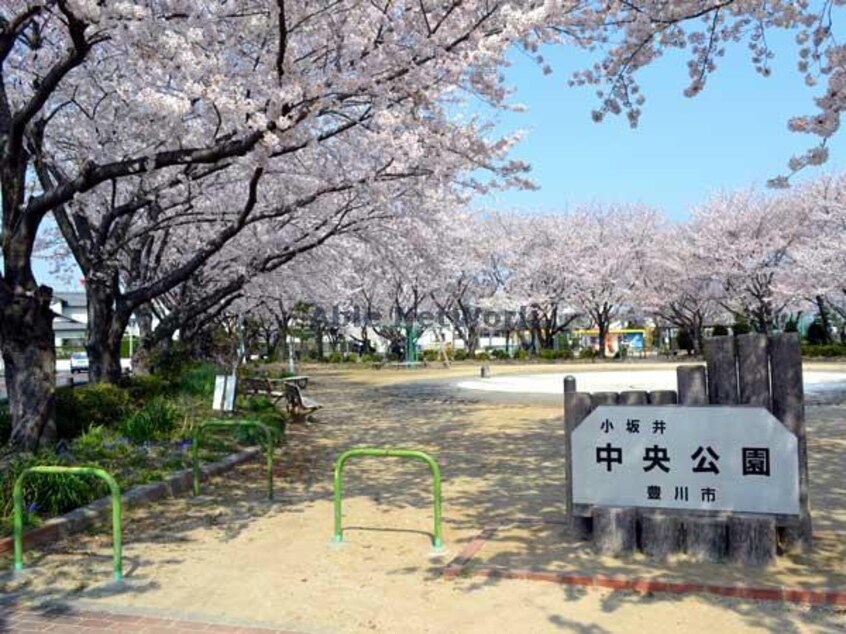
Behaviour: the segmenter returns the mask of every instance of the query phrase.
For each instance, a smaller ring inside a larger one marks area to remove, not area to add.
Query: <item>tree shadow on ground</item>
[[[145,545],[173,551],[173,557],[156,562],[179,566],[179,545],[195,540],[199,534],[222,545],[244,533],[256,520],[306,512],[317,502],[331,499],[333,464],[339,454],[353,447],[407,448],[428,451],[441,465],[444,484],[444,521],[458,551],[485,527],[504,525],[473,561],[481,564],[560,571],[593,570],[604,575],[652,575],[671,582],[716,576],[723,585],[761,581],[761,574],[730,565],[708,568],[685,562],[654,563],[641,559],[599,561],[590,548],[557,524],[507,528],[517,518],[563,519],[565,478],[563,421],[560,407],[489,401],[475,394],[468,396],[440,382],[421,381],[378,387],[354,376],[323,374],[312,380],[309,390],[324,406],[314,422],[292,424],[287,442],[274,468],[277,500],[267,502],[262,461],[256,461],[204,484],[201,497],[165,501],[127,512],[124,541],[135,549],[127,576],[142,579],[151,561],[143,555]],[[846,463],[846,434],[843,430],[843,407],[809,408],[809,450],[815,525],[834,545],[828,554],[830,566],[806,582],[814,586],[839,584],[843,570],[836,558],[844,556],[842,535],[846,532],[846,482],[842,477]],[[421,522],[419,530],[396,528],[350,516],[346,531],[391,532],[430,536],[432,496],[429,467],[418,461],[361,458],[349,460],[344,477],[345,499],[368,498],[387,516],[399,509],[414,509]],[[29,566],[72,557],[75,566],[88,559],[92,567],[67,580],[51,569],[48,583],[21,589],[8,601],[30,604],[46,601],[51,604],[95,597],[96,587],[75,587],[73,579],[107,577],[107,561],[82,555],[101,552],[111,544],[106,530],[86,535],[26,554]],[[704,596],[700,599],[741,615],[751,625],[789,633],[808,623],[821,628],[841,629],[845,621],[836,610]],[[608,592],[601,609],[611,613],[633,603],[641,605],[684,600],[681,595]],[[433,579],[441,575],[442,561],[432,561],[395,569],[387,574],[418,575]],[[576,623],[560,614],[548,614],[550,627],[590,634],[606,631],[599,626]],[[460,591],[469,594],[506,581],[495,579],[472,579],[460,584]],[[798,557],[781,564],[780,574],[800,576],[811,562]],[[566,603],[581,600],[587,590],[561,585],[561,597]],[[150,592],[142,585],[126,592]]]
[[[450,487],[445,504],[462,510],[460,517],[445,513],[454,528],[485,527],[520,518],[562,518],[565,479],[562,420],[559,416],[521,420],[519,407],[509,408],[513,423],[500,431],[495,425],[479,429],[479,415],[469,422],[465,409],[468,404],[485,411],[484,401],[457,398],[454,391],[441,392],[437,387],[407,385],[385,388],[386,405],[403,411],[402,438],[412,436],[417,425],[436,425],[445,480],[475,479],[481,487]],[[599,561],[592,549],[561,526],[551,525],[515,532],[502,531],[476,557],[481,565],[611,576],[659,578],[663,581],[725,585],[768,586],[792,585],[812,589],[846,588],[846,572],[842,564],[846,557],[846,482],[842,477],[846,463],[846,435],[843,428],[843,407],[809,407],[809,442],[812,500],[818,536],[815,555],[795,555],[781,559],[775,570],[752,570],[732,564],[701,564],[683,559],[661,563],[637,556],[625,561],[606,558]],[[846,628],[846,622],[839,608],[799,606],[768,602],[747,601],[704,595],[701,600],[738,612],[752,625],[788,632],[798,631],[799,623],[834,629]],[[612,592],[603,603],[603,610],[612,612],[628,602],[684,601],[684,595]],[[396,493],[412,486],[415,478],[404,472],[391,477],[392,501],[416,506],[420,503]],[[496,578],[468,584],[467,591],[502,582]],[[397,436],[389,430],[379,430],[378,439],[389,442]],[[420,567],[420,571],[435,576],[440,570]],[[361,433],[354,440],[367,441],[369,435]],[[573,629],[562,621],[561,629]],[[572,589],[564,587],[565,599]],[[468,424],[477,426],[468,432]]]

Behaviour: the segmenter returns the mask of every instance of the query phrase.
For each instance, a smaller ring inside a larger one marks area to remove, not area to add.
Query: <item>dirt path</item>
[[[471,367],[459,370],[319,372],[308,392],[326,407],[312,424],[294,427],[277,470],[278,501],[265,502],[260,464],[249,465],[209,484],[200,498],[170,500],[127,514],[124,555],[131,587],[118,592],[102,584],[109,571],[109,539],[99,535],[78,538],[44,552],[27,553],[27,561],[38,566],[30,582],[17,588],[22,604],[49,598],[93,609],[137,611],[161,616],[228,619],[305,632],[554,632],[737,631],[828,632],[846,629],[846,617],[837,609],[734,600],[708,596],[622,593],[530,581],[440,578],[439,569],[485,527],[521,518],[560,518],[563,511],[563,438],[560,405],[495,401],[407,381],[476,373]],[[841,534],[846,536],[846,437],[842,407],[809,408],[814,512],[824,546],[813,559],[789,559],[762,575],[728,566],[695,566],[681,560],[657,567],[638,557],[627,561],[598,559],[583,545],[574,544],[556,527],[504,527],[477,556],[478,563],[668,578],[799,586],[846,585]],[[404,447],[430,451],[443,469],[446,553],[431,553],[431,478],[424,465],[394,460],[352,461],[345,477],[345,544],[332,545],[331,463],[341,451],[354,446]]]

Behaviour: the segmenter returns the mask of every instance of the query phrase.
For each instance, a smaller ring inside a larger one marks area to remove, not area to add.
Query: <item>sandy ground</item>
[[[294,426],[276,468],[278,500],[265,502],[260,463],[248,465],[205,486],[202,497],[166,501],[127,513],[124,532],[128,587],[116,589],[104,584],[110,569],[110,541],[103,531],[25,555],[33,574],[4,587],[18,602],[71,601],[84,607],[271,625],[306,632],[561,632],[743,631],[826,632],[846,630],[846,610],[727,599],[702,595],[644,594],[572,587],[532,581],[441,578],[437,572],[486,526],[503,526],[476,556],[474,564],[699,581],[722,584],[784,585],[809,588],[846,587],[846,480],[846,408],[822,405],[808,408],[813,508],[819,547],[812,557],[786,558],[765,573],[729,565],[705,566],[678,559],[660,565],[637,556],[628,560],[602,559],[552,525],[509,525],[514,519],[562,517],[564,476],[561,404],[534,400],[502,402],[482,394],[443,388],[443,380],[478,374],[478,367],[416,370],[313,370],[309,394],[326,406],[311,424]],[[397,460],[351,460],[345,473],[345,543],[332,544],[332,461],[341,451],[356,446],[416,448],[433,453],[444,470],[444,553],[431,552],[431,480],[425,465]],[[562,372],[561,365],[496,368],[496,373]]]

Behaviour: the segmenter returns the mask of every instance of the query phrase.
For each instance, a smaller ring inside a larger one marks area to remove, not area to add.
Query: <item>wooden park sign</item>
[[[592,540],[598,552],[623,555],[636,549],[658,558],[684,551],[696,559],[714,561],[732,559],[747,564],[763,565],[772,561],[778,550],[807,549],[811,547],[811,524],[807,491],[807,462],[800,344],[795,332],[770,336],[756,334],[712,338],[706,343],[706,365],[682,365],[677,370],[677,391],[579,393],[572,376],[565,380],[565,439],[567,459],[567,512],[578,535]]]
[[[757,407],[728,407],[604,406],[595,409],[572,433],[573,467],[573,504],[581,505],[628,506],[650,508],[758,513],[799,517],[798,438],[765,409]]]

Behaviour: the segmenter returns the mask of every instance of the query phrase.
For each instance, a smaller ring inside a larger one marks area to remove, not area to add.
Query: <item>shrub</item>
[[[802,311],[795,313],[791,313],[788,317],[785,322],[784,328],[784,332],[799,332],[799,324],[801,320],[802,315]]]
[[[814,345],[820,345],[825,344],[828,339],[828,334],[820,320],[816,320],[810,324],[807,331],[806,338],[809,344]]]
[[[338,352],[334,352],[330,354],[326,360],[331,363],[339,363],[343,362],[343,355]]]
[[[172,342],[166,348],[158,348],[151,354],[150,363],[151,371],[160,376],[167,382],[174,382],[189,369],[192,362],[191,351],[183,342]]]
[[[161,397],[157,397],[148,402],[144,407],[131,415],[121,425],[121,432],[129,439],[138,444],[148,441],[159,440],[169,437],[178,424],[180,413],[173,403]]]
[[[595,359],[598,355],[597,351],[596,351],[591,348],[583,348],[579,351],[578,358],[581,359]]]
[[[689,352],[695,349],[694,341],[689,330],[683,329],[678,332],[677,337],[677,345],[680,350],[684,350]]]
[[[821,345],[803,344],[802,347],[802,352],[803,356],[814,357],[822,357],[826,358],[839,357],[846,357],[846,344],[840,343],[832,343],[830,344]]]
[[[453,357],[454,361],[462,361],[467,360],[469,355],[466,350],[461,349],[455,351]]]
[[[495,359],[502,360],[506,360],[510,358],[508,353],[504,350],[496,350],[491,351],[491,356]]]
[[[542,349],[538,355],[541,359],[548,360],[569,359],[573,359],[573,352],[569,349],[566,348],[557,350],[549,349]]]
[[[75,438],[91,427],[96,426],[112,427],[122,421],[131,411],[131,400],[128,390],[106,383],[100,383],[77,388],[60,388],[56,390],[56,424],[59,438],[70,439]]]
[[[531,356],[527,350],[521,348],[516,350],[513,356],[514,359],[519,360],[526,360]]]
[[[133,401],[138,403],[142,403],[161,395],[167,392],[168,386],[161,377],[154,375],[141,375],[131,377],[127,383],[126,387]]]
[[[35,512],[45,515],[57,515],[86,504],[109,493],[107,487],[100,479],[87,476],[72,476],[66,475],[41,474],[28,477],[24,483],[24,503],[28,515]],[[9,459],[8,468],[0,472],[0,517],[11,517],[13,510],[13,490],[14,482],[24,469],[41,465],[68,465],[68,459],[51,452],[42,452],[36,455],[28,454],[16,454]]]
[[[427,349],[423,351],[422,359],[429,362],[434,362],[439,360],[440,354],[438,350]]]
[[[734,335],[748,334],[748,333],[752,332],[752,328],[747,317],[741,316],[736,318],[735,322],[732,327],[732,331]]]
[[[489,353],[485,351],[476,354],[476,359],[482,361],[488,361],[492,358],[491,357]]]
[[[353,352],[348,352],[345,356],[345,361],[351,363],[357,363],[360,361],[360,357],[357,353]]]
[[[716,325],[712,330],[712,336],[728,336],[729,332],[727,327],[723,325]]]
[[[197,364],[189,368],[183,370],[182,374],[174,379],[179,388],[180,392],[194,396],[211,397],[214,391],[215,377],[217,370],[212,364]]]

